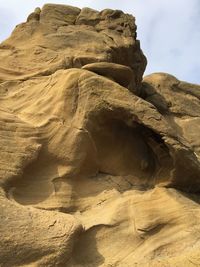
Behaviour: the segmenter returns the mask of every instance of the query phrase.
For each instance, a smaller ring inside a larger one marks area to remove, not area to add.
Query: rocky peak
[[[132,82],[132,90],[138,91],[141,84],[142,76],[146,66],[146,59],[141,50],[139,41],[136,38],[136,31],[135,18],[131,15],[121,12],[123,11],[106,9],[100,12],[87,8],[81,9],[69,6],[62,5],[46,4],[42,9],[36,8],[34,12],[29,15],[26,23],[23,23],[17,26],[10,38],[3,42],[0,47],[4,51],[5,56],[1,66],[5,69],[9,69],[10,78],[15,79],[20,77],[23,78],[29,76],[43,75],[45,73],[52,73],[59,69],[78,68],[90,63],[100,62],[117,63],[129,67],[134,73],[134,79]],[[4,80],[5,78],[1,76],[0,79]]]

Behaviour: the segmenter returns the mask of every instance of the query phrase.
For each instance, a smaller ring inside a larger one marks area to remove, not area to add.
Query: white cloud
[[[167,0],[108,0],[104,1],[100,0],[52,0],[40,0],[36,1],[32,0],[0,0],[0,29],[1,27],[0,39],[2,40],[8,36],[16,24],[26,20],[27,15],[37,6],[41,6],[45,3],[58,3],[72,5],[81,7],[86,6],[99,10],[106,8],[121,9],[127,13],[131,13],[135,16],[138,27],[138,37],[141,41],[141,46],[148,59],[148,65],[146,73],[162,71],[171,73],[181,79],[200,84],[200,59],[199,55],[200,39],[200,4],[199,0],[175,0],[171,1]]]

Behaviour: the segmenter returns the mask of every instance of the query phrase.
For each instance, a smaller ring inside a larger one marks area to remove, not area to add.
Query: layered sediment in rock
[[[132,86],[134,90],[139,87],[146,64],[146,59],[141,50],[139,41],[136,38],[136,30],[135,21],[133,17],[118,10],[104,10],[100,12],[87,8],[82,9],[61,5],[48,4],[43,7],[42,10],[38,9],[28,17],[27,22],[22,24],[18,25],[12,34],[12,36],[1,45],[1,61],[0,68],[1,72],[0,79],[3,81],[10,79],[26,79],[32,76],[49,75],[60,69],[79,68],[89,63],[104,62],[110,62],[124,65],[132,69],[134,74],[132,77]]]
[[[200,264],[199,258],[200,218],[199,198],[200,186],[200,153],[199,132],[200,110],[200,86],[182,82],[169,74],[159,73],[150,75],[142,79],[146,64],[146,59],[141,50],[136,35],[135,18],[117,10],[104,10],[100,12],[87,8],[82,9],[66,6],[48,4],[29,15],[27,22],[17,26],[11,36],[0,45],[0,194],[1,212],[0,229],[1,233],[0,248],[0,266],[62,266],[67,267],[124,266],[191,266]]]

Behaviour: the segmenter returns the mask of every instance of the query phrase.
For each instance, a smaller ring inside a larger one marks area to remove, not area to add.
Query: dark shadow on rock
[[[170,103],[167,102],[163,96],[156,91],[154,87],[149,84],[145,82],[143,82],[141,88],[140,97],[147,101],[148,102],[154,105],[160,113],[164,115],[164,114],[168,114],[169,112]]]
[[[200,194],[195,194],[189,193],[181,192],[183,196],[187,197],[189,199],[199,205],[200,203]]]
[[[96,267],[100,266],[105,262],[105,258],[101,255],[98,249],[97,243],[97,239],[98,239],[96,236],[100,230],[104,227],[107,227],[104,225],[96,225],[87,230],[80,235],[77,241],[74,246],[73,255],[73,260],[75,264],[78,264],[78,266],[89,267]]]

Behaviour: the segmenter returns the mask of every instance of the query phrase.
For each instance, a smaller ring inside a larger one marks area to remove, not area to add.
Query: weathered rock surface
[[[27,22],[17,26],[11,36],[0,45],[0,225],[0,267],[27,266],[90,267],[127,266],[200,266],[200,206],[200,86],[182,82],[169,74],[159,73],[150,75],[141,80],[147,62],[136,37],[136,28],[134,18],[117,10],[104,10],[100,12],[87,8],[81,10],[74,7],[48,4],[29,15]]]
[[[136,30],[135,21],[132,16],[117,10],[104,10],[100,12],[87,8],[82,9],[61,5],[46,4],[41,11],[37,9],[28,18],[27,22],[17,26],[11,37],[1,44],[0,80],[4,81],[10,79],[27,79],[28,77],[42,75],[49,75],[60,69],[66,69],[74,67],[80,67],[90,63],[101,62],[109,62],[121,64],[130,67],[134,72],[135,91],[139,87],[146,64],[146,59],[141,50],[139,41],[136,38]]]

